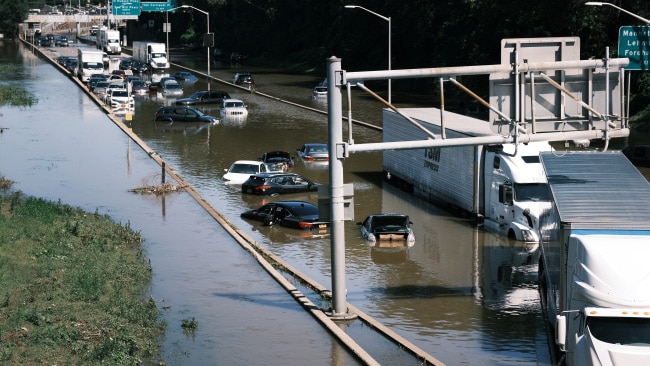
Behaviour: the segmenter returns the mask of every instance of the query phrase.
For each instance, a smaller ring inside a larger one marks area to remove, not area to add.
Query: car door
[[[185,120],[188,122],[194,122],[199,121],[199,118],[197,113],[193,110],[187,109],[185,112]]]
[[[258,210],[254,211],[255,220],[260,221],[265,225],[272,225],[274,221],[274,215],[277,205],[273,204],[268,204],[259,208]]]

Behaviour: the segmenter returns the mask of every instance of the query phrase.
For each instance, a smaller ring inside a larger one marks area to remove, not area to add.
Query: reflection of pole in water
[[[127,175],[130,176],[132,172],[131,169],[131,139],[128,135],[127,137],[127,155],[126,153],[127,161]]]
[[[166,215],[166,203],[165,196],[167,196],[163,193],[161,196],[161,204],[162,202],[161,209],[162,217],[165,217]]]

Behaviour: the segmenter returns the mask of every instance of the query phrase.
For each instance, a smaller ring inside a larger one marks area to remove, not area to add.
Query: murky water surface
[[[105,213],[143,233],[155,273],[151,293],[159,300],[170,329],[163,343],[165,360],[172,364],[308,364],[353,365],[357,362],[289,298],[258,267],[185,193],[159,198],[128,193],[131,188],[160,181],[160,168],[121,133],[85,95],[50,65],[34,57],[28,50],[7,41],[0,43],[1,58],[22,66],[17,76],[40,99],[33,108],[1,108],[0,126],[9,128],[0,136],[0,174],[18,182],[15,188],[31,194]],[[354,184],[355,221],[361,221],[370,213],[395,212],[410,214],[417,243],[410,249],[370,248],[361,240],[356,222],[345,223],[347,300],[446,364],[521,365],[548,364],[548,352],[536,285],[537,248],[480,231],[466,221],[381,182],[381,153],[361,153],[345,159],[345,182]],[[299,199],[316,203],[317,193],[273,198],[243,196],[238,189],[224,184],[221,175],[237,159],[256,159],[268,150],[293,151],[305,142],[327,142],[327,120],[324,114],[304,110],[213,81],[210,88],[224,90],[248,104],[250,114],[246,120],[225,121],[216,127],[153,123],[153,116],[159,106],[174,103],[157,93],[136,97],[136,109],[129,126],[224,216],[295,267],[330,288],[330,238],[306,237],[300,232],[277,227],[265,227],[240,219],[240,212],[272,200]],[[285,74],[253,67],[245,69],[255,74],[256,90],[325,111],[326,101],[311,100],[310,89],[324,77]],[[383,364],[416,364],[410,357],[396,356],[391,347],[375,337],[372,332],[355,322],[340,326]],[[353,101],[353,118],[380,125],[381,105],[356,91]],[[294,171],[318,182],[328,182],[328,167],[305,165],[297,159]],[[380,132],[361,127],[352,128],[355,143],[382,141]],[[200,328],[191,336],[180,332],[180,320],[191,317],[198,319]],[[235,71],[227,65],[213,65],[213,75],[229,81]],[[184,96],[208,86],[202,80],[185,88]],[[216,106],[202,108],[207,114],[220,115]],[[201,62],[186,61],[188,65],[201,69]],[[624,143],[637,143],[634,136]]]

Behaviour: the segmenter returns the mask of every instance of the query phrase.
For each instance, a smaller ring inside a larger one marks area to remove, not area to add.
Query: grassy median
[[[25,196],[19,193],[4,193],[0,192],[0,364],[41,365],[135,365],[155,363],[160,336],[164,333],[165,325],[158,320],[159,312],[156,303],[146,295],[151,279],[151,269],[142,251],[140,235],[126,226],[112,222],[106,215],[89,213],[63,204]]]

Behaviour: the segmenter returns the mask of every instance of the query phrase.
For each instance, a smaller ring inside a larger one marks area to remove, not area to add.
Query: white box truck
[[[120,37],[120,32],[116,30],[111,30],[104,27],[97,32],[96,37],[96,42],[97,48],[109,54],[121,54]]]
[[[539,214],[550,206],[550,195],[545,175],[539,160],[539,151],[549,151],[553,148],[546,141],[526,144],[485,145],[419,149],[389,150],[383,152],[383,170],[387,180],[425,199],[471,215],[488,230],[528,242],[539,242]],[[424,131],[396,112],[386,109],[383,113],[383,142],[421,140],[427,137]],[[445,133],[447,138],[475,137],[493,135],[488,122],[445,111]],[[399,111],[415,120],[424,128],[436,134],[441,135],[440,110],[433,108],[404,108]]]
[[[170,66],[167,58],[166,47],[164,43],[160,43],[144,41],[133,41],[133,59],[139,61],[143,62],[149,65],[151,70],[155,72],[164,72],[168,70]]]
[[[78,50],[78,62],[77,77],[83,82],[88,82],[92,74],[103,73],[104,69],[103,56],[103,52],[92,48],[80,47]]]
[[[558,360],[563,360],[567,366],[611,366],[618,365],[633,366],[650,365],[650,224],[650,184],[622,153],[613,152],[568,152],[560,154],[541,153],[540,158],[547,176],[552,197],[552,207],[541,216],[542,235],[538,277],[540,298],[549,327],[550,342]]]

